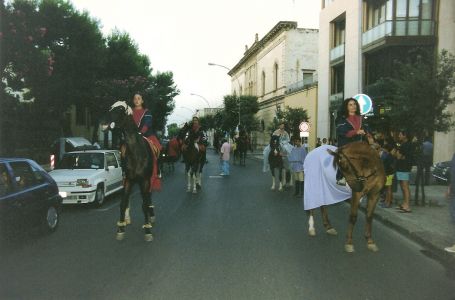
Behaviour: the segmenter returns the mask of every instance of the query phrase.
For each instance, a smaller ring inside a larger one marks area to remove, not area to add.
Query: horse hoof
[[[283,188],[281,187],[277,190],[282,191],[283,191]]]
[[[345,251],[349,253],[353,253],[354,251],[354,246],[351,244],[346,244],[345,247]]]
[[[118,232],[116,235],[116,240],[121,241],[124,239],[125,233],[123,232]]]
[[[371,252],[375,252],[379,251],[379,249],[376,245],[375,243],[372,243],[367,245],[368,250],[373,251]]]
[[[336,230],[333,228],[331,228],[327,230],[326,233],[330,235],[334,235],[334,236],[338,234]]]
[[[310,228],[308,232],[309,236],[316,236],[316,232],[314,228],[311,229]]]
[[[125,221],[126,225],[130,225],[131,223],[131,219],[129,218],[125,218]]]
[[[187,193],[190,193],[191,191],[191,189],[189,187],[187,190]]]
[[[195,188],[192,192],[193,194],[197,194],[197,190]]]
[[[144,240],[147,242],[149,242],[153,241],[153,235],[151,234],[145,234],[144,236]]]
[[[271,188],[272,191],[276,189],[275,188],[273,185]]]

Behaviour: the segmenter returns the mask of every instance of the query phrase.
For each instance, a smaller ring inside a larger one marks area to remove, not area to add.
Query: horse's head
[[[349,185],[354,192],[360,192],[364,190],[368,181],[384,173],[381,161],[376,153],[367,143],[359,142],[351,143],[339,148],[335,151],[328,149],[326,150],[335,157],[333,163],[334,167],[338,166],[342,171]]]
[[[131,117],[133,113],[131,107],[124,101],[116,101],[110,108],[104,119],[101,123],[102,129],[104,130],[124,127],[126,120]]]

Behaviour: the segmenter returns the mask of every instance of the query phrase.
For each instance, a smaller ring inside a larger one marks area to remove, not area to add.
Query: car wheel
[[[103,205],[105,198],[105,196],[103,186],[99,185],[101,186],[98,186],[95,197],[94,203],[97,207],[101,207]]]
[[[59,212],[56,206],[52,205],[47,208],[44,220],[43,221],[43,227],[46,232],[53,232],[57,229],[59,222]]]

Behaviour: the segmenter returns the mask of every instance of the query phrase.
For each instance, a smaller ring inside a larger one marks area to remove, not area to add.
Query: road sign
[[[309,132],[310,128],[310,124],[307,122],[301,122],[299,126],[299,130],[302,132]]]
[[[364,94],[358,94],[352,97],[357,100],[359,104],[360,108],[360,112],[362,116],[363,115],[367,114],[372,111],[373,107],[373,103],[371,99],[368,95]]]

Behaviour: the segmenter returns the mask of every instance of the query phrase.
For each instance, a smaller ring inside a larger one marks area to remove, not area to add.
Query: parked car
[[[446,161],[442,162],[436,163],[433,166],[432,171],[432,175],[436,180],[437,182],[444,183],[449,183],[450,181],[451,166],[451,161]]]
[[[95,145],[85,138],[81,137],[65,137],[54,140],[50,147],[50,166],[52,170],[55,166],[62,158],[65,153],[70,152],[84,150],[89,150],[100,149],[99,145]]]
[[[44,231],[51,232],[55,231],[59,223],[62,200],[56,183],[50,175],[40,166],[32,160],[21,158],[0,158],[0,217],[2,233],[6,233],[13,229],[23,226],[34,228],[38,224]]]
[[[113,194],[123,188],[123,179],[120,161],[120,152],[115,150],[88,150],[86,151],[77,151],[65,153],[62,159],[49,174],[57,183],[59,189],[63,197],[63,204],[93,203],[99,207],[103,204],[106,196]]]

